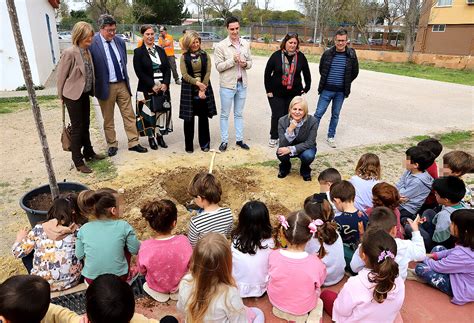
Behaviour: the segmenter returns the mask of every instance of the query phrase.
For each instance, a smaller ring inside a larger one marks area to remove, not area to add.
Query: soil
[[[276,216],[300,209],[305,198],[320,190],[316,179],[319,172],[328,167],[336,167],[346,179],[352,177],[356,162],[363,153],[370,152],[376,153],[381,159],[383,180],[394,184],[403,172],[402,162],[406,148],[414,144],[413,140],[408,140],[377,146],[361,146],[349,149],[334,149],[330,153],[318,154],[313,164],[313,182],[304,182],[298,174],[299,162],[295,160],[291,174],[284,179],[277,178],[278,164],[276,160],[267,158],[269,147],[254,145],[250,151],[239,149],[230,149],[225,153],[217,155],[214,173],[222,184],[223,195],[220,205],[232,208],[235,220],[243,204],[249,200],[259,200],[265,203],[269,209],[273,223],[276,224]],[[105,180],[95,175],[83,175],[71,169],[70,154],[63,152],[60,143],[61,124],[56,121],[61,119],[61,109],[44,109],[42,113],[47,134],[50,139],[50,148],[57,178],[83,183],[92,189],[108,187],[124,190],[123,197],[124,202],[123,216],[135,229],[139,238],[143,240],[154,235],[148,224],[141,216],[140,208],[145,201],[164,198],[174,201],[178,209],[178,222],[175,233],[185,233],[192,213],[187,210],[186,205],[191,199],[187,192],[187,186],[197,172],[207,171],[211,154],[198,151],[192,155],[167,151],[167,153],[144,156],[122,153],[124,158],[130,155],[130,160],[117,164],[117,177]],[[22,120],[32,126],[33,122],[30,110],[0,116],[0,127],[5,130],[0,133],[0,145],[6,149],[0,156],[2,168],[0,187],[0,282],[13,274],[26,273],[21,262],[11,256],[10,248],[15,239],[16,232],[28,224],[26,215],[19,207],[18,200],[26,192],[47,182],[40,146],[36,137],[23,135],[24,128],[15,126],[17,120]],[[455,147],[445,147],[443,153],[456,148],[473,152],[474,137],[469,142],[465,142]],[[103,139],[96,129],[91,129],[93,143],[102,143]],[[472,182],[474,176],[470,175],[464,179]],[[104,151],[105,147],[96,147],[97,151]],[[21,152],[15,147],[22,147]]]

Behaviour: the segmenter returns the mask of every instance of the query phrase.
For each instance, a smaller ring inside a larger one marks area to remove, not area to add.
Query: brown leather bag
[[[72,140],[71,136],[72,128],[70,123],[66,127],[65,120],[65,106],[63,102],[62,104],[62,125],[63,125],[61,137],[61,141],[62,147],[64,151],[71,151],[71,146]]]

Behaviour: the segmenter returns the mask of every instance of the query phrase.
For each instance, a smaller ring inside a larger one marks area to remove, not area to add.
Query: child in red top
[[[157,301],[161,302],[165,302],[171,297],[170,293],[176,293],[181,279],[188,270],[188,266],[192,253],[192,248],[186,236],[182,235],[173,235],[171,231],[175,228],[177,221],[177,210],[175,204],[171,201],[165,200],[147,202],[141,209],[142,216],[147,220],[156,233],[154,237],[142,242],[138,255],[137,263],[139,272],[145,275],[146,281],[143,287],[146,292]]]

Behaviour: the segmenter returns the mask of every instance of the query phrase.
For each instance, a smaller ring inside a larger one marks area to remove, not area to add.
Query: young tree
[[[48,143],[42,119],[41,112],[34,87],[31,71],[22,36],[17,14],[17,12],[14,0],[6,0],[9,15],[12,29],[23,74],[28,92],[30,102],[34,117],[35,122],[42,148],[44,160],[49,180],[49,184],[53,200],[59,196],[59,187],[55,175]]]
[[[137,16],[136,18],[140,23],[167,24],[181,24],[181,20],[189,16],[189,12],[184,8],[185,2],[184,0],[162,0],[158,1],[154,0],[136,0],[136,6],[145,6],[150,9],[150,13],[146,15],[142,15],[139,20]]]
[[[218,12],[222,18],[226,18],[231,15],[231,10],[239,5],[239,0],[209,0],[209,5],[210,7]]]

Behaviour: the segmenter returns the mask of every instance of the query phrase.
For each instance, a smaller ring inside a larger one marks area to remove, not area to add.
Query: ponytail
[[[320,248],[318,255],[321,260],[327,253],[324,247],[323,243],[330,245],[334,244],[338,237],[337,228],[337,224],[333,221],[329,221],[331,222],[325,222],[320,226],[318,228],[317,233],[317,237],[321,247]]]
[[[371,269],[368,278],[369,282],[374,283],[373,298],[378,303],[383,303],[387,297],[389,292],[392,291],[395,286],[395,280],[399,274],[399,267],[395,260],[397,252],[397,246],[395,240],[387,233],[381,230],[375,231],[369,230],[366,234],[362,242],[362,252],[367,256],[366,267]]]

